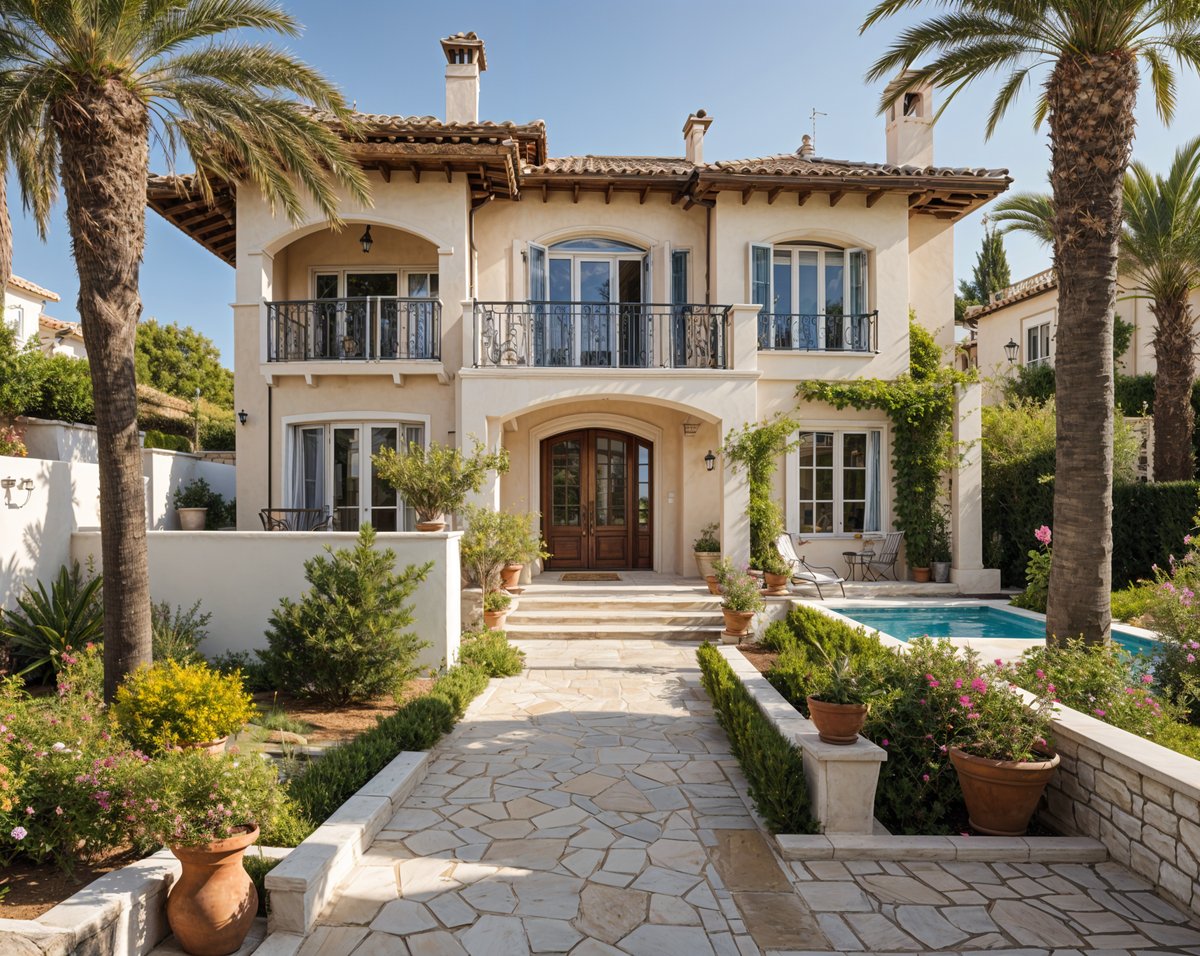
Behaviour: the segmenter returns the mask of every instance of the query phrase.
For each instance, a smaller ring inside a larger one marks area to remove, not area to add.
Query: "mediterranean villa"
[[[446,117],[362,115],[368,133],[352,147],[371,178],[373,206],[342,203],[347,227],[335,232],[316,212],[299,226],[277,215],[248,183],[218,184],[213,207],[194,192],[188,176],[151,179],[150,207],[236,269],[235,334],[236,407],[246,413],[238,435],[237,492],[240,530],[257,530],[261,507],[326,508],[336,529],[413,530],[414,517],[372,470],[373,451],[433,441],[507,448],[512,468],[482,493],[494,506],[539,511],[552,569],[643,569],[691,575],[691,543],[705,524],[718,523],[727,555],[745,558],[747,484],[718,455],[725,435],[747,424],[792,411],[802,422],[798,446],[776,472],[790,532],[805,539],[810,559],[833,565],[849,541],[892,529],[889,428],[884,415],[795,402],[800,379],[894,378],[907,369],[909,310],[951,351],[954,343],[953,227],[957,220],[1008,188],[1005,170],[933,166],[933,91],[906,94],[885,116],[886,163],[818,159],[807,135],[799,149],[757,158],[705,161],[703,139],[713,120],[702,109],[685,118],[681,156],[550,156],[546,124],[479,119],[480,80],[488,65],[484,42],[471,33],[444,38]],[[996,589],[1000,579],[981,567],[978,466],[968,455],[951,485],[955,581],[965,590]],[[978,432],[978,389],[960,395],[959,437]]]

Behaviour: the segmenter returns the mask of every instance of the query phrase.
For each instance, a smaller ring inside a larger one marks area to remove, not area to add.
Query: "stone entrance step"
[[[505,630],[509,638],[515,640],[642,640],[699,642],[709,640],[718,640],[724,628],[722,624],[711,625],[663,626],[650,622],[639,624],[593,623],[589,624],[531,623],[517,620],[517,615],[513,615],[506,621]]]

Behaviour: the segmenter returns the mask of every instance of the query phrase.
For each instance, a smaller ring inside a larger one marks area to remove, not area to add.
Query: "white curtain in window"
[[[880,477],[881,431],[868,431],[867,436],[867,443],[864,532],[876,532],[881,530],[880,503]]]
[[[323,427],[303,427],[294,429],[293,454],[291,477],[290,498],[292,507],[323,508],[327,505],[325,498],[324,431]]]

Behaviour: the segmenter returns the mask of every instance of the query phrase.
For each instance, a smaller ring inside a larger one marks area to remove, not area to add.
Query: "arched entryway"
[[[543,440],[540,447],[542,533],[552,557],[546,563],[547,570],[593,570],[650,569],[653,565],[653,444],[646,439],[623,431],[595,428],[570,430]]]

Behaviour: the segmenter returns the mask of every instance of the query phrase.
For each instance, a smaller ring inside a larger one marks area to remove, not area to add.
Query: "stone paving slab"
[[[1109,863],[1001,863],[913,860],[782,860],[747,803],[747,786],[701,687],[693,647],[671,641],[537,641],[520,644],[528,656],[526,673],[501,682],[431,754],[428,775],[392,816],[301,947],[301,956],[521,956],[556,953],[590,956],[789,956],[802,953],[987,953],[1036,956],[1110,956],[1176,953],[1200,956],[1200,929],[1129,872]]]

